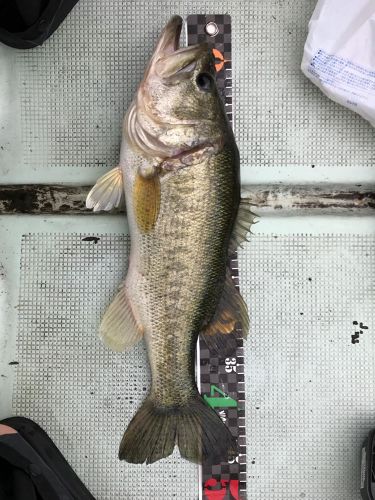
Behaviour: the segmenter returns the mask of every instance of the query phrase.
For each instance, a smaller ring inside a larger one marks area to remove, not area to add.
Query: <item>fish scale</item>
[[[144,272],[149,276],[153,285],[147,292],[147,297],[164,296],[164,303],[158,305],[158,311],[149,318],[150,322],[149,328],[152,333],[150,340],[146,335],[146,340],[153,357],[161,359],[153,377],[154,384],[160,379],[160,394],[170,390],[168,382],[173,386],[181,380],[181,385],[177,384],[179,395],[187,390],[190,394],[194,376],[191,372],[194,363],[186,353],[190,353],[195,345],[200,325],[204,321],[205,309],[198,314],[202,294],[206,293],[212,300],[215,295],[214,290],[207,292],[207,286],[211,284],[212,289],[216,284],[217,278],[216,273],[211,279],[210,270],[214,267],[225,270],[225,254],[218,258],[213,250],[216,238],[218,246],[222,238],[220,229],[216,224],[218,217],[217,207],[222,205],[225,199],[226,171],[225,167],[220,177],[218,170],[211,167],[211,162],[207,160],[206,165],[198,164],[192,167],[193,171],[183,171],[176,177],[182,177],[184,186],[189,186],[196,194],[193,199],[177,197],[177,201],[170,196],[170,192],[176,193],[176,188],[180,183],[180,179],[175,180],[175,176],[171,177],[162,188],[163,194],[159,219],[152,234],[141,236],[141,253],[150,256],[147,260],[148,266],[143,265]],[[184,372],[175,371],[169,363],[164,363],[164,352],[170,352],[170,346],[165,345],[163,333],[176,335],[178,340],[173,351],[173,358],[183,360],[182,367],[189,370],[190,381]],[[165,273],[163,264],[160,260],[160,255],[167,259],[173,272]],[[197,255],[206,256],[199,267],[194,264]],[[150,301],[150,310],[155,312],[157,301]],[[217,192],[215,205],[210,198],[210,193]],[[178,394],[169,394],[167,400],[176,398]],[[215,220],[215,225],[207,225],[211,218]],[[227,214],[231,201],[227,200]],[[185,364],[185,356],[189,363]],[[210,217],[208,210],[212,213]],[[157,398],[162,401],[162,397]]]

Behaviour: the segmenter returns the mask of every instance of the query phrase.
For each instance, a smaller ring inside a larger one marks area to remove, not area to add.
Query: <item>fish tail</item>
[[[121,441],[119,453],[119,459],[132,463],[151,463],[168,456],[172,453],[177,443],[182,457],[194,463],[219,463],[235,456],[237,447],[236,442],[229,430],[218,415],[204,401],[198,392],[183,406],[167,407],[157,406],[150,397],[146,399],[130,423]]]

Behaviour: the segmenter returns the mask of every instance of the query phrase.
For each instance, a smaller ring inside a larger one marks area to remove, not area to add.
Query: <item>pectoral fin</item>
[[[151,177],[145,177],[137,173],[134,184],[133,191],[133,205],[135,217],[139,230],[143,233],[148,233],[155,225],[159,215],[161,191],[160,182],[158,175],[155,175]]]
[[[229,269],[227,269],[226,279],[222,295],[213,318],[200,334],[205,341],[208,347],[216,351],[223,351],[230,352],[234,350],[237,345],[238,327],[241,326],[243,336],[246,337],[249,329],[249,319],[247,307],[239,291],[235,286]]]
[[[115,351],[119,352],[131,347],[139,341],[143,335],[143,328],[137,320],[135,316],[124,286],[122,286],[112,302],[107,309],[104,315],[100,326],[99,335],[106,346]]]
[[[246,241],[248,241],[248,235],[251,231],[251,227],[254,222],[256,215],[251,211],[250,207],[250,203],[248,200],[242,199],[239,208],[236,222],[234,227],[230,244],[230,250],[233,251],[237,250],[238,246],[242,247],[242,244]]]
[[[98,179],[96,183],[89,193],[86,200],[86,207],[93,210],[94,212],[99,211],[107,211],[124,205],[124,192],[122,171],[120,167],[116,167]]]

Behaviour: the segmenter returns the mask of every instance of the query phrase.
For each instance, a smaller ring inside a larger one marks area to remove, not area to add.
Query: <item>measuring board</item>
[[[219,355],[208,348],[204,340],[199,339],[197,350],[197,381],[198,387],[205,400],[219,415],[237,439],[238,445],[238,455],[233,460],[214,465],[204,464],[200,467],[200,485],[199,498],[203,500],[246,500],[246,447],[245,424],[244,360],[242,331],[238,330],[236,351],[229,357]],[[188,45],[192,45],[206,41],[214,53],[218,89],[223,100],[229,121],[233,127],[232,86],[232,68],[231,19],[229,15],[190,15],[187,19],[187,37]],[[232,276],[237,288],[239,287],[237,255],[233,255],[231,259]]]

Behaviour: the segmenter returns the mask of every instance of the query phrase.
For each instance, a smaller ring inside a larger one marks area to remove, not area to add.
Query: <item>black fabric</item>
[[[0,422],[18,431],[18,433],[0,436],[0,500],[95,500],[49,437],[36,423],[28,419],[19,417],[13,417]]]
[[[21,469],[18,468],[11,465],[5,460],[0,458],[0,500],[42,500],[37,492],[29,475]]]
[[[46,464],[26,441],[18,434],[0,436],[0,457],[8,462],[15,473],[11,487],[10,494],[10,498],[20,499],[28,499],[31,495],[31,499],[56,500],[75,500],[67,489],[61,482],[52,469]],[[19,478],[22,482],[17,482]]]
[[[23,49],[32,48],[42,44],[55,31],[78,1],[79,0],[0,0],[0,41],[12,47]]]

